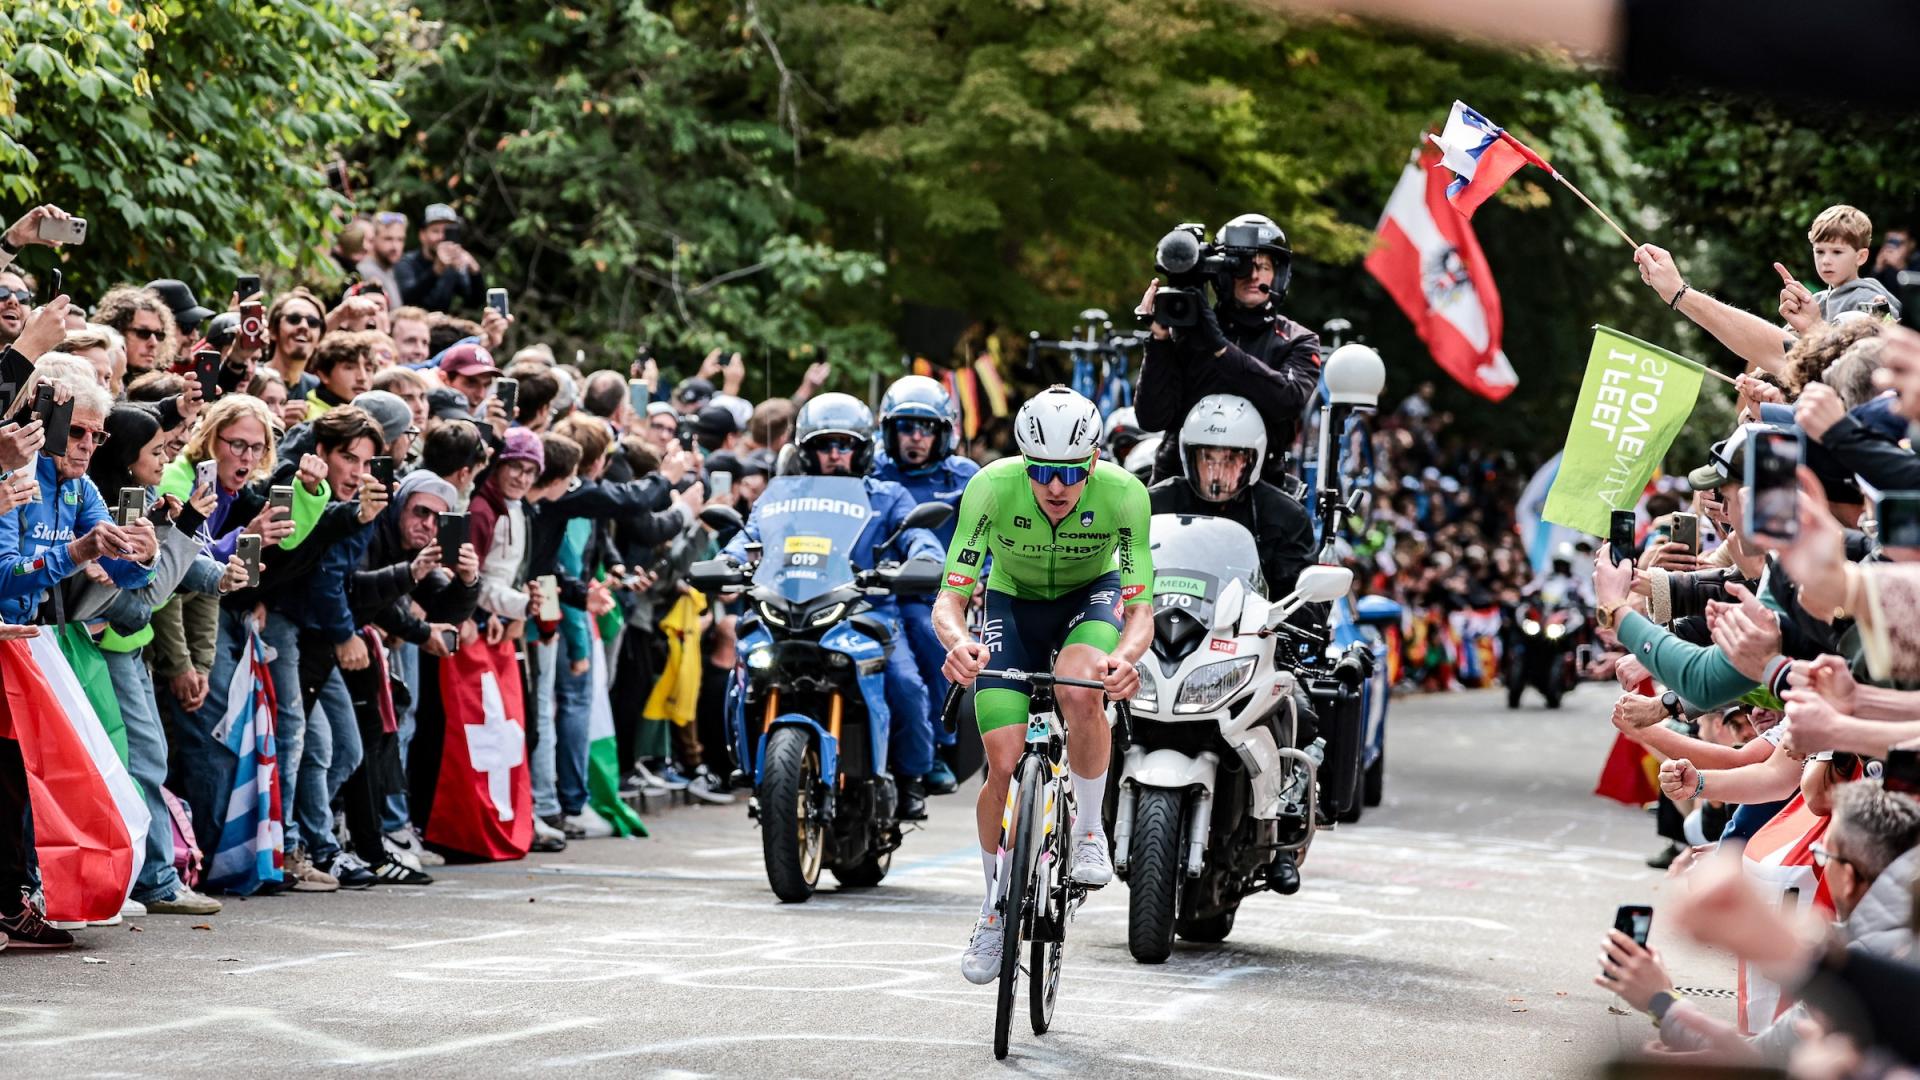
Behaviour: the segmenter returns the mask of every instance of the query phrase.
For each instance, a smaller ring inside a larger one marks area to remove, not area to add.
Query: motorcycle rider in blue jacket
[[[944,560],[945,547],[929,529],[909,529],[889,548],[876,552],[876,546],[896,532],[917,502],[902,485],[865,474],[873,456],[873,415],[865,404],[847,394],[830,393],[810,398],[797,415],[795,435],[800,468],[808,475],[861,477],[871,511],[849,557],[855,570],[870,570],[883,558],[902,561],[913,558]],[[872,611],[887,622],[891,631],[884,686],[890,715],[889,760],[899,782],[899,820],[925,820],[925,777],[934,765],[934,731],[927,685],[923,682],[900,627],[899,605],[893,597],[873,598]],[[743,528],[731,540],[722,555],[740,564],[746,561],[746,544],[760,542],[760,506],[758,502]]]
[[[956,508],[967,482],[981,467],[971,459],[954,453],[957,441],[957,411],[944,386],[927,376],[911,375],[895,381],[882,399],[878,426],[883,449],[875,454],[871,477],[901,484],[912,496],[915,504],[941,500]],[[947,653],[932,629],[932,597],[909,596],[900,598],[899,607],[908,643],[932,702],[944,701],[948,684],[941,670]],[[936,758],[924,784],[931,794],[947,794],[957,789],[957,780],[948,762]],[[936,727],[935,737],[941,747],[952,747],[957,737]],[[955,525],[951,520],[936,533],[943,545],[950,543]]]

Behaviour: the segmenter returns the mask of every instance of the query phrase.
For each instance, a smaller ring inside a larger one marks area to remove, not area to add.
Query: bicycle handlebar
[[[1052,686],[1060,686],[1100,690],[1105,690],[1104,684],[1097,681],[1060,677],[1047,672],[1026,672],[1015,669],[996,670],[992,669],[982,669],[977,677],[1006,679],[1012,681],[1023,681],[1037,687]]]

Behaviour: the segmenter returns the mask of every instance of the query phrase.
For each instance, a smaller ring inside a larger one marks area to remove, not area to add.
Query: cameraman
[[[1272,483],[1284,475],[1287,454],[1298,434],[1300,418],[1319,384],[1320,361],[1317,335],[1282,315],[1277,308],[1291,279],[1291,257],[1283,232],[1269,217],[1246,213],[1227,223],[1216,236],[1217,244],[1235,228],[1253,227],[1260,241],[1249,258],[1250,274],[1232,279],[1232,294],[1213,306],[1199,304],[1199,324],[1175,333],[1155,319],[1135,397],[1138,425],[1145,430],[1177,431],[1199,399],[1211,394],[1239,394],[1253,403],[1269,435],[1269,450],[1262,476]],[[1164,439],[1160,445],[1152,478],[1157,481],[1183,476],[1177,439]],[[1153,315],[1159,278],[1147,287],[1137,314]]]

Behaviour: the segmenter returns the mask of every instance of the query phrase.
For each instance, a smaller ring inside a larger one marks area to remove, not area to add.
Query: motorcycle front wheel
[[[1175,928],[1180,874],[1179,860],[1183,798],[1181,792],[1144,787],[1139,790],[1129,862],[1129,904],[1128,943],[1130,952],[1138,962],[1155,964],[1165,962],[1171,953]]]
[[[821,773],[819,752],[806,731],[795,726],[776,729],[768,739],[763,781],[760,794],[763,853],[769,885],[783,903],[804,902],[812,896],[818,881],[824,852],[825,828],[815,808]]]

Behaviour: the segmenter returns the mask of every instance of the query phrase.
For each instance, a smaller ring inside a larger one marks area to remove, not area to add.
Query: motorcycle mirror
[[[704,524],[717,531],[736,531],[743,527],[743,519],[733,507],[721,505],[708,505],[701,511],[699,518]]]
[[[1236,577],[1223,588],[1215,605],[1211,629],[1217,633],[1233,627],[1240,617],[1247,595],[1247,589],[1243,581]]]
[[[916,528],[936,529],[943,525],[954,516],[955,510],[950,504],[936,501],[916,505],[908,514],[897,531],[875,546],[875,552],[888,550],[902,537],[907,530]]]
[[[1275,629],[1296,610],[1308,603],[1330,603],[1345,595],[1351,587],[1354,573],[1344,566],[1315,565],[1305,568],[1299,575],[1294,592],[1268,614],[1267,625],[1268,630]]]

